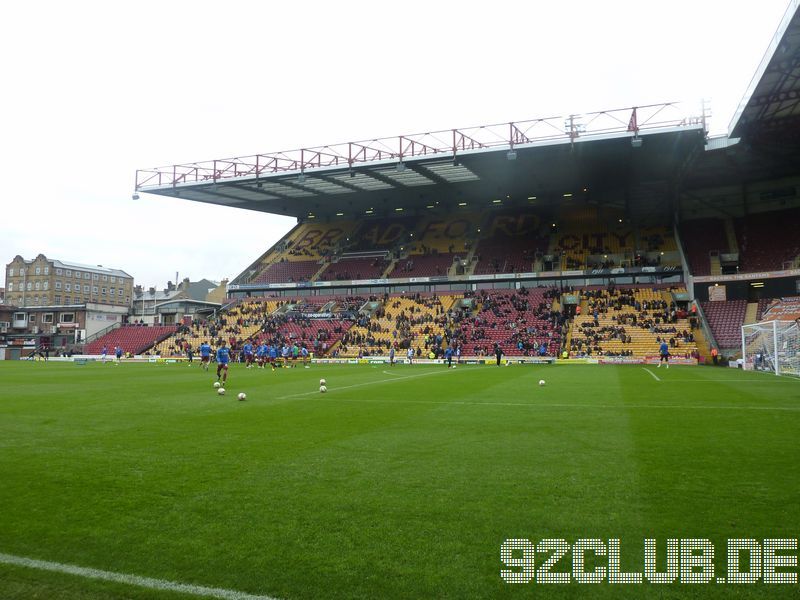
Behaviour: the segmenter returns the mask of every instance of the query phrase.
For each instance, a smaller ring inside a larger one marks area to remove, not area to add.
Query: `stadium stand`
[[[693,275],[711,275],[711,266],[710,257],[712,253],[724,253],[729,252],[729,246],[726,236],[723,222],[719,219],[708,218],[685,221],[680,225],[680,233],[689,267]]]
[[[429,254],[419,255],[413,254],[399,260],[397,262],[389,275],[391,277],[409,277],[442,276],[447,275],[454,261],[459,255],[448,253],[441,254],[437,253],[431,253]]]
[[[730,300],[726,301],[716,301],[702,302],[701,304],[709,326],[719,347],[728,349],[741,347],[741,327],[744,322],[747,305],[747,300]]]
[[[222,339],[226,340],[235,354],[249,338],[255,342],[304,344],[317,355],[324,355],[352,325],[352,321],[345,318],[358,309],[366,299],[358,297],[336,297],[330,296],[296,300],[284,298],[251,298],[236,304],[212,318],[179,327],[173,336],[162,341],[153,348],[151,353],[166,356],[184,355],[188,347],[196,352],[200,344],[207,342],[216,348]],[[327,318],[312,318],[310,314],[323,312]]]
[[[490,216],[487,228],[487,235],[478,242],[475,258],[476,265],[472,274],[485,274],[527,272],[533,271],[535,259],[548,251],[549,239],[546,233],[542,236],[539,216],[532,212],[512,213],[507,212]]]
[[[325,281],[344,280],[355,280],[380,278],[388,267],[390,263],[384,258],[380,256],[374,256],[372,257],[344,257],[339,260],[328,265],[317,279]]]
[[[740,251],[740,272],[753,272],[785,269],[785,263],[795,263],[800,255],[800,208],[782,211],[751,214],[735,220],[736,235]]]
[[[560,312],[552,310],[552,298],[555,292],[546,288],[521,289],[517,290],[481,290],[476,297],[479,303],[479,311],[473,316],[462,320],[460,324],[460,340],[464,348],[464,355],[492,356],[496,343],[506,356],[531,356],[539,354],[542,345],[546,346],[546,355],[557,356],[561,345],[561,330],[563,319]]]
[[[393,346],[404,353],[409,347],[413,348],[417,356],[426,356],[432,350],[439,351],[448,338],[445,328],[449,320],[448,313],[460,296],[444,296],[416,294],[409,296],[395,294],[383,297],[381,305],[370,315],[361,315],[354,326],[344,335],[340,346],[336,351],[339,356],[350,357],[378,354],[384,354]]]
[[[176,331],[177,326],[121,326],[87,345],[84,350],[84,354],[95,355],[101,354],[103,346],[107,347],[109,355],[113,354],[113,350],[117,346],[121,347],[124,352],[133,355],[140,354]]]
[[[656,355],[662,339],[667,339],[673,355],[691,357],[698,355],[691,325],[686,315],[680,312],[670,298],[669,291],[647,288],[632,289],[628,288],[590,289],[581,292],[581,313],[574,318],[570,339],[570,355],[574,357],[587,356],[605,356],[643,358]]]
[[[268,283],[299,282],[308,281],[322,267],[317,260],[293,261],[285,259],[278,262],[270,264],[252,281],[255,283]]]
[[[757,305],[756,322],[762,321],[765,312],[767,308],[774,300],[770,298],[762,298],[758,300]]]

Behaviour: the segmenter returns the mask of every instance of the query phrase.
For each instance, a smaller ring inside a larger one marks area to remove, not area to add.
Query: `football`
[[[324,386],[326,385],[326,381],[323,377],[323,379],[320,379],[320,386]]]
[[[213,387],[215,388],[219,388],[221,387],[221,383],[217,381],[218,382],[214,382]]]
[[[246,400],[247,395],[243,392],[240,392],[237,397],[238,399],[238,400],[242,401]]]
[[[546,382],[542,379],[543,380],[539,380],[538,384],[541,386],[544,386]]]
[[[223,387],[219,387],[217,390],[217,392],[219,395],[223,395],[225,394],[225,390]]]
[[[328,392],[327,391],[327,387],[324,385],[320,385],[319,391],[322,393]]]

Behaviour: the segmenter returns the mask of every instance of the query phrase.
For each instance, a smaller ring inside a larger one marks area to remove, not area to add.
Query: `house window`
[[[63,270],[61,268],[57,268],[56,271],[56,275],[61,275],[63,274]]]
[[[18,312],[19,313],[14,313],[13,320],[16,321],[21,321],[25,322],[27,319],[27,315],[26,313]]]
[[[40,290],[40,283],[41,282],[37,281],[35,283],[35,289],[36,291]]]
[[[93,294],[97,294],[98,292],[98,287],[96,286],[92,286],[92,292]]]
[[[55,295],[54,298],[54,302],[56,305],[61,304],[62,297],[60,296],[62,295]]]
[[[92,277],[93,280],[98,281],[99,279],[99,275],[97,274],[93,274]]]
[[[32,284],[31,282],[27,282],[26,286],[26,290],[29,291],[33,290],[32,289]]]
[[[8,285],[8,292],[12,292],[14,291],[13,288],[14,285],[13,282],[10,282]]]
[[[59,322],[64,323],[70,323],[74,322],[74,313],[61,313]]]
[[[44,281],[43,283],[43,287],[42,289],[46,291],[47,290],[49,289],[49,283],[48,281]]]
[[[60,281],[56,281],[55,284],[55,289],[57,290],[61,290],[62,288],[62,282]]]
[[[65,272],[65,276],[67,277],[71,277],[72,275],[72,271],[68,269]]]
[[[123,290],[124,289],[120,288],[118,290],[118,295],[121,296],[123,295]]]
[[[44,313],[42,316],[42,323],[46,324],[50,324],[53,323],[53,314],[51,313]]]
[[[35,269],[35,274],[37,275],[41,275],[41,268],[37,266]]]
[[[83,288],[83,292],[86,294],[90,293],[89,292],[89,285],[84,285]]]
[[[115,276],[111,276],[110,278],[110,282],[113,283],[115,283],[116,278]]]
[[[104,296],[107,292],[107,288],[103,287],[101,290],[101,292]]]
[[[91,274],[87,272],[85,273],[84,274],[84,279],[86,280],[90,280],[91,278]]]
[[[36,322],[36,314],[30,314],[29,319],[30,324],[35,324]]]
[[[65,291],[67,292],[71,292],[71,284],[69,283],[65,283]]]
[[[44,275],[49,275],[49,266],[45,266],[44,269]]]
[[[74,275],[76,279],[80,279],[81,277],[81,273],[77,271],[74,274]]]
[[[14,268],[12,267],[8,269],[8,277],[13,277],[14,275]]]
[[[102,277],[102,281],[108,281],[108,277],[107,275],[103,275]]]

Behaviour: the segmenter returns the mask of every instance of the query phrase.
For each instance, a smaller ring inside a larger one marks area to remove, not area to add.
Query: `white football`
[[[320,386],[324,386],[326,385],[326,381],[323,377],[323,379],[320,379]]]
[[[238,394],[238,400],[242,401],[246,400],[247,397],[245,393],[242,392]]]
[[[546,382],[542,379],[543,380],[539,380],[539,382],[538,382],[540,386],[544,386]]]
[[[220,395],[224,395],[226,390],[222,387],[220,387],[217,389],[217,393]]]
[[[213,387],[215,388],[219,388],[221,387],[221,383],[217,381],[218,382],[214,382]]]
[[[327,387],[325,385],[321,385],[319,389],[320,392],[323,393],[327,392]]]

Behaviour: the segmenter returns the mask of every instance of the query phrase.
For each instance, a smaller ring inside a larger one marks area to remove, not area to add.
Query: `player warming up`
[[[203,342],[199,347],[199,351],[201,360],[200,362],[202,370],[208,371],[209,368],[210,358],[212,350],[210,344],[207,342]]]
[[[220,382],[220,376],[222,375],[221,381],[223,384],[227,381],[228,367],[230,360],[230,351],[226,344],[227,343],[223,340],[220,347],[216,350],[217,370],[217,381]]]
[[[669,366],[669,347],[666,341],[662,341],[660,345],[660,360],[657,368],[661,367],[662,363],[665,363],[668,370]]]

